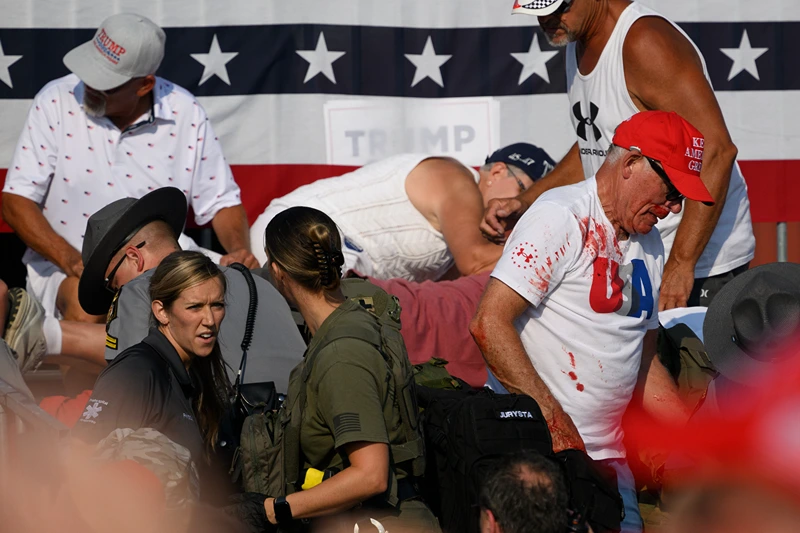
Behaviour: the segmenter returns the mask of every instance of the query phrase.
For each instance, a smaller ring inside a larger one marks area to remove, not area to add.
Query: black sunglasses
[[[123,255],[109,274],[104,281],[104,288],[113,294],[116,294],[116,290],[112,286],[113,281],[118,270],[126,258],[128,254],[123,254]],[[142,241],[142,242],[135,246],[135,248],[140,249],[146,244],[146,241]]]
[[[568,12],[572,6],[572,4],[573,0],[564,0],[554,14],[562,14]]]
[[[648,161],[655,172],[667,186],[667,190],[666,201],[673,203],[680,203],[686,197],[676,188],[667,175],[665,171],[658,161],[647,156],[643,156]]]

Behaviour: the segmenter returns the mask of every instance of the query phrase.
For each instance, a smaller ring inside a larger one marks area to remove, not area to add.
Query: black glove
[[[246,526],[251,533],[277,533],[277,526],[272,524],[268,521],[264,504],[267,497],[259,493],[248,492],[234,495],[229,498],[230,504],[224,508],[226,513],[233,517]]]

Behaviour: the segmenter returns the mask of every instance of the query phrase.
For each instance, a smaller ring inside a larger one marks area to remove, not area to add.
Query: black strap
[[[252,340],[254,326],[258,305],[258,297],[254,279],[249,269],[244,265],[240,263],[233,263],[228,266],[243,273],[249,292],[249,304],[245,326],[245,330],[241,346],[243,353],[240,365],[234,385],[234,396],[238,397],[240,385],[243,381],[246,367],[247,354]]]

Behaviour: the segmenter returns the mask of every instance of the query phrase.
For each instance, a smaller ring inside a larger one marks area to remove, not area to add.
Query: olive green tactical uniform
[[[303,413],[300,434],[301,449],[306,468],[341,470],[349,465],[342,446],[354,442],[383,443],[389,445],[402,443],[402,420],[394,398],[395,387],[391,371],[380,352],[370,343],[351,337],[336,339],[322,347],[315,358],[307,384],[307,401]],[[400,502],[399,511],[382,502],[379,495],[353,514],[352,521],[347,521],[351,532],[355,519],[376,518],[388,529],[399,520],[405,525],[410,521],[438,529],[435,518],[425,504],[416,498]],[[307,353],[312,353],[316,344],[324,343],[327,334],[346,323],[360,322],[378,327],[374,317],[353,300],[346,300],[323,323],[312,339]],[[404,468],[393,464],[391,474],[398,480],[404,479],[410,474]],[[293,372],[292,380],[301,373]],[[379,504],[372,506],[373,501]]]

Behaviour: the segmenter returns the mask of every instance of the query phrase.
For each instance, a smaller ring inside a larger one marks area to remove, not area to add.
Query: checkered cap
[[[521,0],[525,3],[520,3],[520,0],[516,0],[512,9],[512,14],[525,14],[535,16],[544,16],[549,15],[556,11],[565,0],[535,0],[529,1]]]

